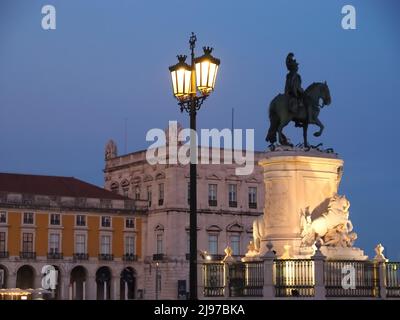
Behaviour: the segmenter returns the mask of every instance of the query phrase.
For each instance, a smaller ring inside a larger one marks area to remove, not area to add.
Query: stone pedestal
[[[317,151],[291,150],[287,151],[276,151],[268,153],[267,157],[259,162],[264,172],[265,194],[264,223],[263,233],[261,237],[260,256],[265,254],[267,242],[271,241],[278,257],[289,254],[292,258],[299,258],[304,257],[304,248],[300,248],[301,242],[301,222],[302,212],[308,211],[314,217],[321,215],[327,208],[329,199],[338,191],[343,165],[343,160],[339,159],[336,154]],[[307,254],[313,254],[310,250],[306,250]]]
[[[354,247],[328,247],[325,246],[321,247],[321,252],[326,256],[327,260],[331,259],[336,260],[352,260],[363,261],[368,259],[368,256],[364,254],[364,251],[358,248]]]

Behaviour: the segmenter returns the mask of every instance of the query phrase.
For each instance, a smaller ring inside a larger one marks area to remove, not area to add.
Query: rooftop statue
[[[322,83],[317,82],[312,84],[303,91],[301,84],[301,77],[298,73],[298,65],[293,53],[289,53],[286,59],[286,66],[289,72],[286,77],[285,94],[279,94],[270,102],[269,112],[270,126],[265,140],[271,143],[270,147],[273,149],[277,140],[278,133],[278,140],[281,145],[291,146],[289,141],[282,131],[284,127],[292,121],[295,122],[296,127],[303,127],[304,148],[308,147],[307,135],[308,125],[313,124],[319,126],[319,131],[315,132],[314,136],[318,137],[322,134],[324,127],[318,117],[321,108],[331,103],[331,98],[329,88],[326,82]],[[319,103],[322,99],[322,104]]]

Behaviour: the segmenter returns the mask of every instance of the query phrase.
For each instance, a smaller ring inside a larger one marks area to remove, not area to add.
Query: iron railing
[[[106,254],[102,253],[104,254],[98,254],[98,259],[104,261],[110,261],[114,260],[114,255],[112,254]]]
[[[257,209],[257,203],[250,202],[249,204],[249,208],[252,209]]]
[[[224,284],[225,286],[224,277],[224,264],[220,263],[207,263],[203,265],[204,285],[204,297],[224,297]]]
[[[63,259],[63,255],[62,253],[54,252],[49,252],[47,255],[47,259],[55,260],[59,259]]]
[[[122,258],[123,258],[123,261],[136,261],[138,260],[138,256],[135,254],[125,253],[127,254],[124,254]]]
[[[74,260],[87,260],[89,259],[89,255],[86,253],[74,253],[73,256]]]
[[[163,253],[159,253],[157,254],[153,254],[153,261],[160,261],[164,260],[164,255]]]
[[[263,297],[264,271],[263,262],[249,262],[241,263],[237,263],[229,264],[229,297]]]
[[[355,261],[351,260],[331,261],[325,261],[324,270],[324,280],[326,291],[326,297],[380,297],[379,288],[379,270],[378,265],[370,261]]]
[[[21,259],[36,259],[36,252],[20,252],[20,255],[19,255]]]
[[[275,295],[278,297],[312,297],[315,295],[314,262],[313,260],[289,259],[283,260],[275,260],[274,263]]]
[[[373,261],[333,260],[325,260],[323,267],[323,284],[326,290],[326,298],[381,298],[380,288],[383,284],[386,288],[386,297],[391,298],[400,298],[400,262],[389,262],[381,264]],[[224,263],[220,262],[208,262],[203,264],[204,297],[221,297],[229,295],[229,297],[262,297],[264,284],[264,261]],[[300,298],[304,297],[315,298],[315,265],[312,259],[278,259],[274,261],[272,270],[276,297]],[[381,282],[380,276],[384,277]]]
[[[385,273],[386,275],[386,293],[387,297],[393,297],[399,298],[400,296],[400,262],[387,262],[385,267],[386,267]]]

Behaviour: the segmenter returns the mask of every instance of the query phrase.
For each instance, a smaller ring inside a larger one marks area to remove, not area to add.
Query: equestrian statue
[[[313,136],[317,137],[322,134],[324,127],[318,117],[321,108],[331,103],[331,98],[329,88],[326,82],[322,83],[317,82],[312,84],[304,91],[301,85],[301,77],[298,73],[298,65],[293,53],[288,53],[286,60],[286,66],[289,72],[286,77],[285,91],[284,94],[278,94],[270,103],[269,111],[270,127],[266,137],[266,141],[270,142],[270,148],[274,149],[278,134],[278,140],[281,145],[292,146],[287,138],[282,131],[284,127],[293,121],[296,127],[303,127],[304,148],[309,148],[307,137],[308,126],[312,124],[319,126],[319,131],[315,132]]]

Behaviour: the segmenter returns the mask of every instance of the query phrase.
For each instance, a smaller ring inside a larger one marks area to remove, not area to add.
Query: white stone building
[[[182,294],[188,290],[189,260],[189,165],[163,164],[150,165],[146,159],[146,151],[139,151],[123,155],[117,156],[115,143],[111,142],[106,147],[105,188],[130,198],[147,201],[148,213],[143,225],[144,297],[146,299],[178,299],[178,282]],[[199,164],[197,170],[198,250],[205,251],[215,259],[223,256],[225,247],[230,245],[235,256],[243,256],[252,237],[252,225],[255,218],[263,213],[264,199],[264,186],[261,167],[256,164],[263,156],[263,152],[255,152],[253,173],[246,176],[235,175],[236,164],[224,164],[223,152],[221,150],[221,164]],[[200,152],[206,152],[206,148],[201,148]]]

